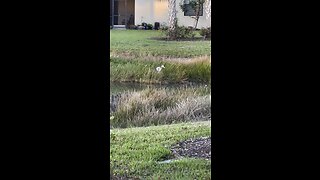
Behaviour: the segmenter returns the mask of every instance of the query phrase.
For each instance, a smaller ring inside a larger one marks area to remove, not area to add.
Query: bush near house
[[[169,29],[166,29],[165,32],[166,37],[171,40],[179,40],[192,39],[194,38],[196,34],[194,32],[193,28],[191,28],[183,26],[176,26],[176,28],[175,29],[170,31]]]
[[[153,29],[153,25],[151,24],[147,24],[147,28],[148,30],[152,30]]]
[[[207,27],[209,28],[201,28],[199,34],[205,38],[203,39],[210,39],[211,37],[211,27]]]

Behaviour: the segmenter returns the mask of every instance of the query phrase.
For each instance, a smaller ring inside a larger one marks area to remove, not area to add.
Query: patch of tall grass
[[[186,61],[166,61],[146,60],[136,59],[128,60],[120,58],[110,58],[110,81],[115,82],[127,82],[152,83],[179,83],[188,82],[207,83],[211,83],[211,62],[210,57],[202,57],[200,58],[196,58]],[[162,65],[166,66],[158,73],[155,68]]]
[[[117,128],[136,127],[176,123],[181,122],[189,122],[205,120],[211,120],[211,97],[210,88],[206,87],[202,87],[200,88],[181,88],[177,90],[171,90],[166,88],[154,89],[149,88],[141,91],[124,92],[117,103],[116,111],[111,114],[114,118],[110,122],[112,126]]]

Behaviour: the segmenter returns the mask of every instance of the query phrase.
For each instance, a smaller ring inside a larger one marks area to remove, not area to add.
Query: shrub
[[[164,32],[168,30],[168,26],[162,26],[161,25],[160,30],[164,31]]]
[[[168,39],[173,40],[189,39],[193,39],[195,35],[194,30],[191,28],[183,26],[175,26],[177,27],[173,30],[168,30],[170,29],[165,30],[165,34]]]
[[[152,30],[153,29],[153,25],[151,24],[147,24],[147,28],[148,30]]]
[[[205,38],[203,39],[207,39],[211,38],[211,27],[207,27],[209,28],[201,28],[199,34]]]
[[[166,31],[167,29],[168,31],[168,25],[165,23],[161,23],[160,26],[160,30]]]

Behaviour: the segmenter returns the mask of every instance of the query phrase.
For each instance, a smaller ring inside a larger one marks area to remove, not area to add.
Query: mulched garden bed
[[[180,142],[170,148],[173,154],[176,158],[188,157],[195,158],[202,158],[207,160],[211,159],[211,137],[200,137],[202,138],[192,139]]]
[[[149,38],[149,39],[161,41],[211,41],[211,38],[207,38],[205,39],[202,37],[187,38],[183,38],[174,40],[171,40],[166,37],[153,37]]]

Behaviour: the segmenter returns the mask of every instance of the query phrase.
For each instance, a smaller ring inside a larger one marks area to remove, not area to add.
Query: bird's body
[[[161,67],[156,67],[156,71],[159,72],[163,69],[161,68],[165,68],[164,65],[159,66]]]

